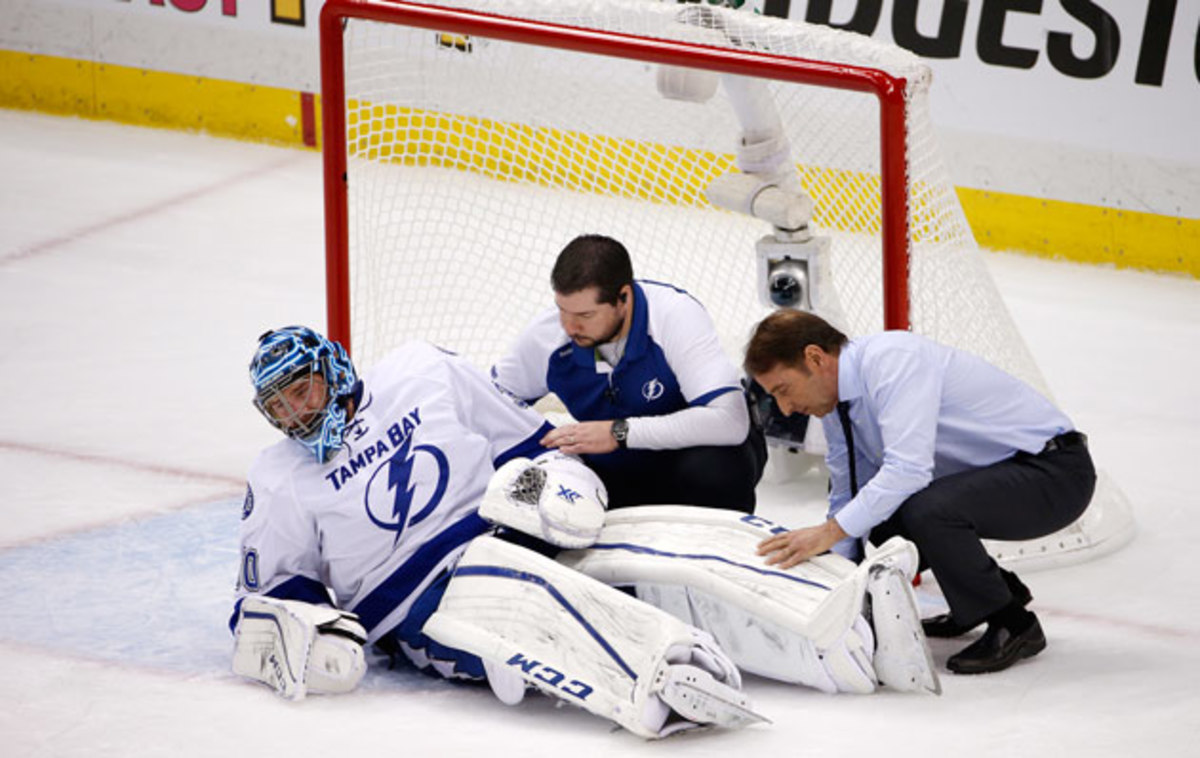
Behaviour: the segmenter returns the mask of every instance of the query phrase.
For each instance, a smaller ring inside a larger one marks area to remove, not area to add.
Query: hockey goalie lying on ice
[[[700,726],[741,727],[759,720],[743,690],[739,669],[832,692],[872,692],[879,682],[901,690],[938,689],[910,589],[916,554],[909,543],[891,542],[861,566],[828,555],[787,571],[768,569],[753,550],[770,525],[739,513],[672,507],[644,507],[605,515],[603,487],[580,461],[539,447],[548,426],[540,416],[500,398],[484,375],[464,361],[421,342],[406,344],[360,379],[342,347],[306,327],[288,327],[263,334],[250,367],[257,408],[288,437],[263,451],[251,468],[243,513],[238,598],[233,617],[235,673],[269,684],[285,698],[352,691],[366,672],[365,644],[401,651],[413,663],[449,678],[484,679],[503,702],[516,705],[531,687],[602,716],[646,739]],[[495,535],[495,523],[527,533],[562,549],[559,562]],[[637,598],[609,584],[633,588]]]

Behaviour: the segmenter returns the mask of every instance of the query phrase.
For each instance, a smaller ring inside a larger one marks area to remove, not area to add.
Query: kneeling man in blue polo
[[[582,235],[561,251],[551,275],[556,305],[535,318],[491,371],[495,387],[518,403],[531,404],[553,392],[575,420],[552,430],[541,443],[581,457],[600,475],[608,490],[610,508],[647,504],[685,504],[754,511],[754,489],[765,465],[766,449],[761,430],[751,424],[739,371],[721,348],[713,322],[702,305],[684,290],[662,283],[634,279],[629,254],[620,242],[600,235]]]

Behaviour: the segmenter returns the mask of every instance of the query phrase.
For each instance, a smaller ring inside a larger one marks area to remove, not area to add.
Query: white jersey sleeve
[[[749,431],[750,419],[745,399],[740,391],[721,394],[704,405],[692,406],[664,416],[642,416],[630,421],[628,446],[637,449],[675,449],[698,445],[738,445],[745,439]]]
[[[547,348],[560,343],[565,347],[569,347],[570,341],[563,332],[556,309],[552,308],[544,311],[520,334],[506,354],[491,367],[491,381],[497,390],[521,404],[532,404],[550,392],[547,383],[548,361]]]
[[[740,391],[740,374],[721,346],[714,323],[708,313],[700,303],[690,296],[684,295],[670,309],[659,307],[653,301],[650,309],[651,329],[678,381],[681,392],[690,405],[702,405],[718,394],[730,391]],[[648,294],[655,292],[652,288],[645,288]]]
[[[498,394],[481,371],[460,357],[448,355],[444,363],[452,391],[458,398],[458,406],[462,426],[473,430],[488,440],[491,448],[492,464],[495,469],[515,457],[533,458],[547,450],[540,445],[540,439],[552,428],[542,416],[524,405],[508,402]]]
[[[292,441],[286,440],[266,450],[256,460],[250,470],[240,530],[241,556],[237,593],[238,600],[251,592],[319,604],[330,602],[330,596],[323,583],[316,525],[300,504],[288,469],[298,460],[287,447]]]
[[[749,414],[741,389],[740,374],[721,347],[714,324],[704,307],[690,295],[668,287],[647,286],[643,289],[650,301],[650,331],[660,347],[689,407],[661,416],[639,416],[630,422],[629,447],[648,449],[670,449],[699,445],[732,445],[742,443],[749,430]]]

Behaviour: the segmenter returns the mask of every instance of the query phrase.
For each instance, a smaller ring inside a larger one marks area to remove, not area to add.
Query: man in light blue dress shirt
[[[789,310],[774,312],[758,325],[746,351],[745,368],[775,399],[784,414],[803,413],[820,418],[828,444],[827,461],[831,477],[829,518],[821,525],[786,532],[763,542],[759,553],[785,568],[830,549],[857,560],[864,538],[878,544],[897,533],[913,541],[920,551],[922,568],[931,568],[946,598],[951,613],[924,622],[928,636],[956,637],[987,621],[985,635],[946,662],[957,674],[998,671],[1041,651],[1047,643],[1036,616],[1025,607],[1033,598],[1015,574],[1001,569],[987,553],[980,539],[1025,540],[1048,535],[1077,519],[1091,500],[1096,476],[1084,437],[1061,411],[1030,386],[969,353],[949,348],[908,332],[888,332],[851,340],[815,314]]]

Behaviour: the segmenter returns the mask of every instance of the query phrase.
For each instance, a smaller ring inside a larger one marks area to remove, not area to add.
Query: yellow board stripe
[[[734,170],[734,155],[634,140],[396,106],[348,101],[347,135],[350,155],[368,160],[471,171],[491,178],[675,205],[710,207],[703,191],[715,178]],[[876,174],[800,166],[800,180],[815,202],[814,221],[824,228],[877,234],[880,226],[880,180]]]
[[[297,146],[304,146],[301,94],[289,90],[63,58],[0,50],[0,106],[118,121],[135,125],[194,130],[220,136]],[[958,187],[957,193],[978,242],[986,248],[1025,251],[1053,258],[1184,273],[1200,278],[1200,219],[1167,216]],[[618,193],[675,203],[701,203],[700,188],[732,165],[732,156],[707,154],[699,158],[676,148],[594,137],[574,164],[517,167],[530,174],[548,169],[567,187],[584,175],[620,189]],[[443,135],[428,160],[468,163],[463,168],[499,172],[497,158],[540,154],[530,148],[555,139],[576,139],[570,135],[553,135],[511,125],[492,127],[492,136],[478,130],[485,122],[477,119],[475,125],[463,121]],[[802,178],[820,209],[824,195],[854,196],[864,201],[850,204],[849,216],[816,220],[829,227],[843,229],[877,229],[878,177],[820,169],[802,169]],[[635,176],[616,176],[608,168],[613,153],[632,156],[646,169]],[[487,142],[484,150],[474,153],[473,139]],[[426,115],[419,126],[435,133]]]
[[[1090,263],[1105,263],[1125,267],[1185,273],[1200,278],[1200,219],[1183,218],[963,188],[958,188],[957,193],[979,244],[985,248],[1028,252],[1047,257]]]
[[[702,190],[715,177],[732,169],[733,156],[609,137],[584,134],[475,117],[467,117],[390,105],[370,105],[351,100],[348,104],[348,136],[350,155],[376,161],[467,170],[493,178],[673,204],[708,206]]]
[[[92,62],[0,50],[0,106],[117,121],[134,125],[202,131],[213,135],[288,145],[303,145],[302,114],[299,93],[290,90]]]

